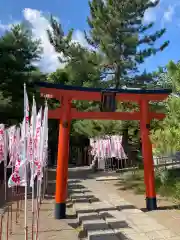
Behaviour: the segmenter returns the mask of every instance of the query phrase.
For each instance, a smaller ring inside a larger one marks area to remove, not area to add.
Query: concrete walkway
[[[171,231],[167,228],[160,224],[154,219],[148,216],[147,214],[136,208],[129,202],[128,202],[117,194],[114,190],[103,184],[102,182],[98,181],[86,172],[86,174],[82,174],[82,169],[71,169],[70,172],[69,189],[74,208],[77,214],[78,218],[78,224],[82,226],[81,232],[81,236],[90,240],[120,240],[118,239],[145,240],[156,239],[160,240],[164,239],[169,240],[180,240],[180,236]]]
[[[103,181],[102,183],[107,186],[105,187],[112,190],[116,192],[120,197],[123,196],[123,198],[132,203],[137,208],[143,210],[141,211],[145,211],[148,216],[156,220],[156,221],[172,231],[177,235],[180,236],[180,229],[179,225],[180,217],[180,212],[179,203],[161,196],[157,195],[157,199],[158,209],[155,211],[146,212],[145,205],[145,198],[144,194],[137,194],[134,189],[135,188],[129,189],[127,189],[122,180],[114,180],[112,181]]]

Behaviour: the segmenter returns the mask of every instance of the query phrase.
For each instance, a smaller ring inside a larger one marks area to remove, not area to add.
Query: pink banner
[[[98,158],[112,158],[114,157],[120,159],[127,159],[127,157],[122,146],[122,136],[114,135],[112,136],[106,136],[103,138],[94,138],[90,139],[91,149],[92,147],[91,154],[94,156]]]

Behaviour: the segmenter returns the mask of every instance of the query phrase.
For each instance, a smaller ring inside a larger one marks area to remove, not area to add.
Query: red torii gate
[[[142,143],[142,149],[144,164],[144,180],[146,187],[146,206],[149,211],[157,209],[154,175],[154,171],[152,149],[152,145],[149,136],[150,121],[153,119],[157,119],[162,120],[166,115],[162,113],[151,112],[149,109],[149,101],[164,101],[172,91],[168,89],[153,90],[135,89],[106,89],[106,93],[109,94],[113,93],[116,101],[127,102],[134,102],[139,103],[140,111],[134,112],[80,112],[73,108],[71,102],[75,100],[101,101],[104,89],[78,87],[41,82],[42,83],[38,83],[42,95],[47,95],[60,101],[61,107],[54,110],[49,110],[49,118],[54,119],[59,119],[59,132],[58,153],[57,164],[56,187],[56,194],[55,198],[56,202],[55,207],[55,219],[61,219],[66,218],[66,209],[67,187],[68,170],[69,150],[69,143],[70,125],[72,119],[82,119],[127,120],[139,120],[140,122],[141,137]]]

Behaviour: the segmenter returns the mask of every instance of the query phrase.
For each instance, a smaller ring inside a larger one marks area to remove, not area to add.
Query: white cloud
[[[144,22],[147,23],[154,21],[156,21],[156,14],[154,9],[153,8],[149,8],[151,9],[147,9],[145,12],[144,17]]]
[[[63,68],[65,64],[61,64],[58,59],[58,55],[59,56],[63,57],[63,54],[60,54],[55,51],[54,47],[50,44],[47,33],[47,29],[51,29],[51,27],[47,18],[46,19],[42,12],[34,9],[27,8],[23,10],[24,19],[25,18],[32,26],[32,32],[34,37],[41,40],[41,43],[44,50],[42,56],[42,58],[39,65],[42,71],[47,72],[52,72],[56,70],[58,68]],[[84,37],[84,35],[80,30],[76,30],[73,35],[73,42],[77,42],[81,44],[83,46],[88,48],[88,44]]]
[[[58,59],[59,54],[55,51],[54,47],[50,44],[47,33],[47,29],[50,29],[50,25],[48,20],[44,17],[40,11],[33,9],[27,8],[23,10],[23,14],[26,21],[27,20],[32,26],[32,33],[34,37],[34,38],[42,40],[41,41],[41,43],[43,48],[43,52],[41,60],[39,64],[40,67],[42,71],[47,72],[51,72],[55,71],[58,67],[63,67],[63,65],[61,65]]]
[[[173,6],[169,6],[167,10],[164,12],[163,19],[165,22],[171,22],[173,17],[175,13],[175,5]]]
[[[0,30],[3,31],[9,30],[9,25],[3,24],[1,21],[0,24]]]
[[[144,17],[144,22],[147,23],[151,22],[152,21],[156,21],[157,23],[161,23],[161,24],[164,28],[165,26],[166,25],[164,24],[173,22],[178,19],[177,10],[179,8],[180,4],[179,0],[173,0],[172,2],[169,0],[161,0],[159,4],[154,8],[150,8],[146,10]],[[154,2],[157,0],[152,0],[150,1]]]
[[[0,30],[4,32],[5,31],[7,31],[11,29],[11,28],[14,24],[18,24],[20,22],[16,21],[12,21],[14,22],[10,24],[3,24],[0,20]]]
[[[144,16],[144,22],[147,23],[153,22],[156,21],[156,12],[154,8],[150,8],[146,10]],[[151,0],[152,3],[155,3],[157,1],[155,0]]]
[[[76,30],[73,35],[73,42],[81,43],[79,44],[85,47],[89,48],[89,46],[84,36],[84,33],[82,31],[78,30]]]
[[[63,54],[57,53],[52,45],[50,44],[47,33],[47,29],[48,29],[52,30],[50,24],[48,20],[43,14],[42,12],[35,9],[34,9],[27,8],[23,10],[23,15],[24,19],[30,23],[32,27],[32,32],[34,39],[40,39],[43,50],[43,54],[42,54],[40,62],[37,63],[43,72],[52,72],[56,70],[58,68],[63,68],[65,65],[59,62],[58,58],[59,56],[63,59]],[[89,47],[87,42],[84,37],[84,33],[79,30],[75,30],[77,31],[74,31],[73,38],[72,42],[76,42],[87,48]],[[20,22],[14,21],[13,20],[11,16],[11,22],[13,23],[7,24],[3,24],[0,20],[0,31],[4,32],[5,31],[10,30],[13,24],[16,24]],[[56,20],[59,21],[58,17]]]

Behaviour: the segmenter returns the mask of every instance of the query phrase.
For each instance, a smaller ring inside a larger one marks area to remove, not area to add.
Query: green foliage
[[[64,85],[68,84],[69,80],[69,77],[67,73],[64,69],[57,69],[56,71],[50,74],[49,74],[47,78],[48,82],[56,83]]]
[[[117,88],[126,85],[126,86],[131,85],[147,85],[152,79],[151,75],[150,75],[145,72],[137,80],[136,72],[137,74],[139,64],[143,63],[147,57],[154,55],[169,45],[169,41],[164,42],[161,46],[157,47],[155,43],[164,35],[166,29],[162,29],[152,33],[150,33],[154,23],[152,22],[146,25],[144,24],[143,19],[146,9],[157,7],[159,1],[152,2],[148,0],[141,0],[143,1],[136,0],[132,1],[126,0],[93,0],[89,1],[90,11],[90,17],[88,17],[88,22],[90,29],[89,34],[86,34],[86,39],[93,47],[98,49],[105,57],[103,61],[102,70],[107,74],[114,75],[114,82],[113,86]]]
[[[73,29],[70,30],[67,36],[65,34],[62,28],[61,24],[59,24],[57,20],[51,16],[50,21],[51,26],[52,28],[52,32],[51,30],[47,30],[47,31],[49,38],[50,43],[54,46],[55,50],[61,54],[61,55],[59,58],[60,62],[63,63],[67,63],[69,59],[71,59],[73,55],[73,50],[74,44],[72,48],[71,47],[71,43],[72,39]]]
[[[84,135],[88,137],[102,136],[106,135],[119,134],[121,127],[121,121],[104,121],[89,120],[85,120],[81,121],[77,121],[73,126],[76,134],[77,133]]]
[[[62,27],[52,16],[50,23],[51,23],[52,31],[48,31],[49,38],[52,45],[55,47],[56,51],[60,53],[61,57],[59,59],[61,62],[66,64],[64,70],[68,76],[68,80],[66,84],[79,86],[96,87],[100,87],[104,85],[100,78],[101,74],[100,72],[99,65],[101,61],[102,56],[101,55],[87,49],[76,42],[73,42],[72,39],[73,30],[71,29],[66,37],[63,31]]]
[[[0,91],[3,102],[0,107],[0,111],[3,112],[3,117],[1,117],[1,121],[3,121],[9,117],[17,118],[21,117],[23,113],[23,84],[26,83],[27,85],[44,77],[33,63],[39,61],[41,52],[40,43],[38,40],[33,40],[30,32],[27,28],[22,25],[14,25],[11,30],[6,32],[0,39]],[[30,94],[36,90],[28,87],[28,91]]]
[[[168,99],[165,103],[164,106],[166,108],[166,112],[167,116],[161,124],[158,129],[154,129],[154,131],[152,131],[152,140],[154,143],[156,147],[156,154],[162,155],[163,154],[172,154],[178,151],[180,151],[180,108],[179,110],[180,102],[179,94],[180,92],[180,63],[176,64],[172,62],[170,62],[167,67],[167,72],[162,74],[164,75],[165,84],[173,88],[173,93]],[[162,82],[163,81],[161,73],[160,76],[160,82]]]
[[[11,30],[5,33],[0,39],[0,100],[1,98],[0,110],[5,118],[9,118],[10,114],[15,118],[19,118],[18,114],[22,112],[23,92],[23,83],[27,83],[29,96],[32,100],[32,93],[37,92],[28,85],[35,81],[40,80],[70,85],[92,87],[100,87],[104,88],[123,85],[132,86],[141,86],[145,83],[150,89],[153,85],[152,76],[145,71],[141,76],[136,76],[136,82],[134,79],[139,64],[143,62],[145,58],[163,49],[163,47],[155,48],[154,43],[164,34],[165,29],[147,36],[146,31],[150,32],[152,24],[144,26],[142,20],[145,10],[149,7],[155,7],[157,3],[148,5],[146,0],[143,6],[138,2],[137,6],[128,1],[120,2],[107,0],[105,5],[100,1],[93,0],[90,4],[91,14],[88,21],[91,28],[87,40],[99,51],[90,50],[73,41],[72,38],[73,30],[70,30],[66,36],[61,25],[52,16],[50,20],[52,31],[48,31],[49,39],[51,43],[60,56],[59,60],[66,67],[57,70],[47,76],[41,73],[34,63],[39,62],[42,49],[39,40],[33,40],[30,30],[26,27],[22,25],[13,26]],[[139,138],[138,123],[134,121],[125,121],[122,125],[122,121],[73,121],[71,135],[82,134],[88,137],[92,136],[110,134],[121,134],[124,129],[129,129],[129,137],[132,142],[137,142]],[[99,111],[99,103],[95,102],[82,101],[74,101],[73,103],[79,111]],[[138,110],[137,104],[121,103],[118,106],[118,111],[129,111]],[[177,74],[176,66],[170,63],[169,68],[173,77]],[[59,106],[59,102],[55,101],[48,101],[53,108]],[[104,81],[103,78],[107,73],[111,76],[116,76],[111,79]],[[159,84],[164,85],[163,79],[166,74],[162,70],[162,82],[159,77]],[[57,129],[56,124],[52,123],[52,129]],[[162,107],[153,105],[152,107],[161,109]],[[149,48],[142,48],[138,48],[141,46],[149,46]],[[155,75],[153,79],[158,79]],[[177,89],[179,87],[172,85]]]
[[[178,175],[179,169],[175,170],[168,170],[160,168],[156,168],[155,175],[155,182],[156,192],[161,196],[170,198],[170,200],[175,202],[180,205],[180,181],[179,183],[180,178],[179,173]],[[129,175],[124,179],[123,184],[125,190],[129,190],[131,191],[133,190],[135,194],[144,194],[145,190],[144,177],[144,172],[143,170],[139,170],[134,173],[136,174]]]
[[[67,63],[63,70],[58,69],[55,73],[50,74],[48,77],[48,81],[70,85],[88,87],[100,87],[104,88],[108,87],[108,82],[102,81],[101,78],[101,72],[99,67],[101,62],[102,56],[81,46],[78,44],[72,42],[72,30],[66,37],[63,32],[61,24],[59,24],[55,19],[51,18],[51,26],[53,30],[52,33],[48,32],[50,41],[58,52],[63,56],[59,61]],[[88,137],[97,135],[101,134],[107,123],[100,121],[84,121],[86,120],[78,121],[74,120],[72,126],[72,135],[83,134]],[[83,101],[74,101],[73,103],[76,108],[81,111],[99,111],[99,103],[95,102]],[[110,126],[110,121],[109,122],[109,128]]]

